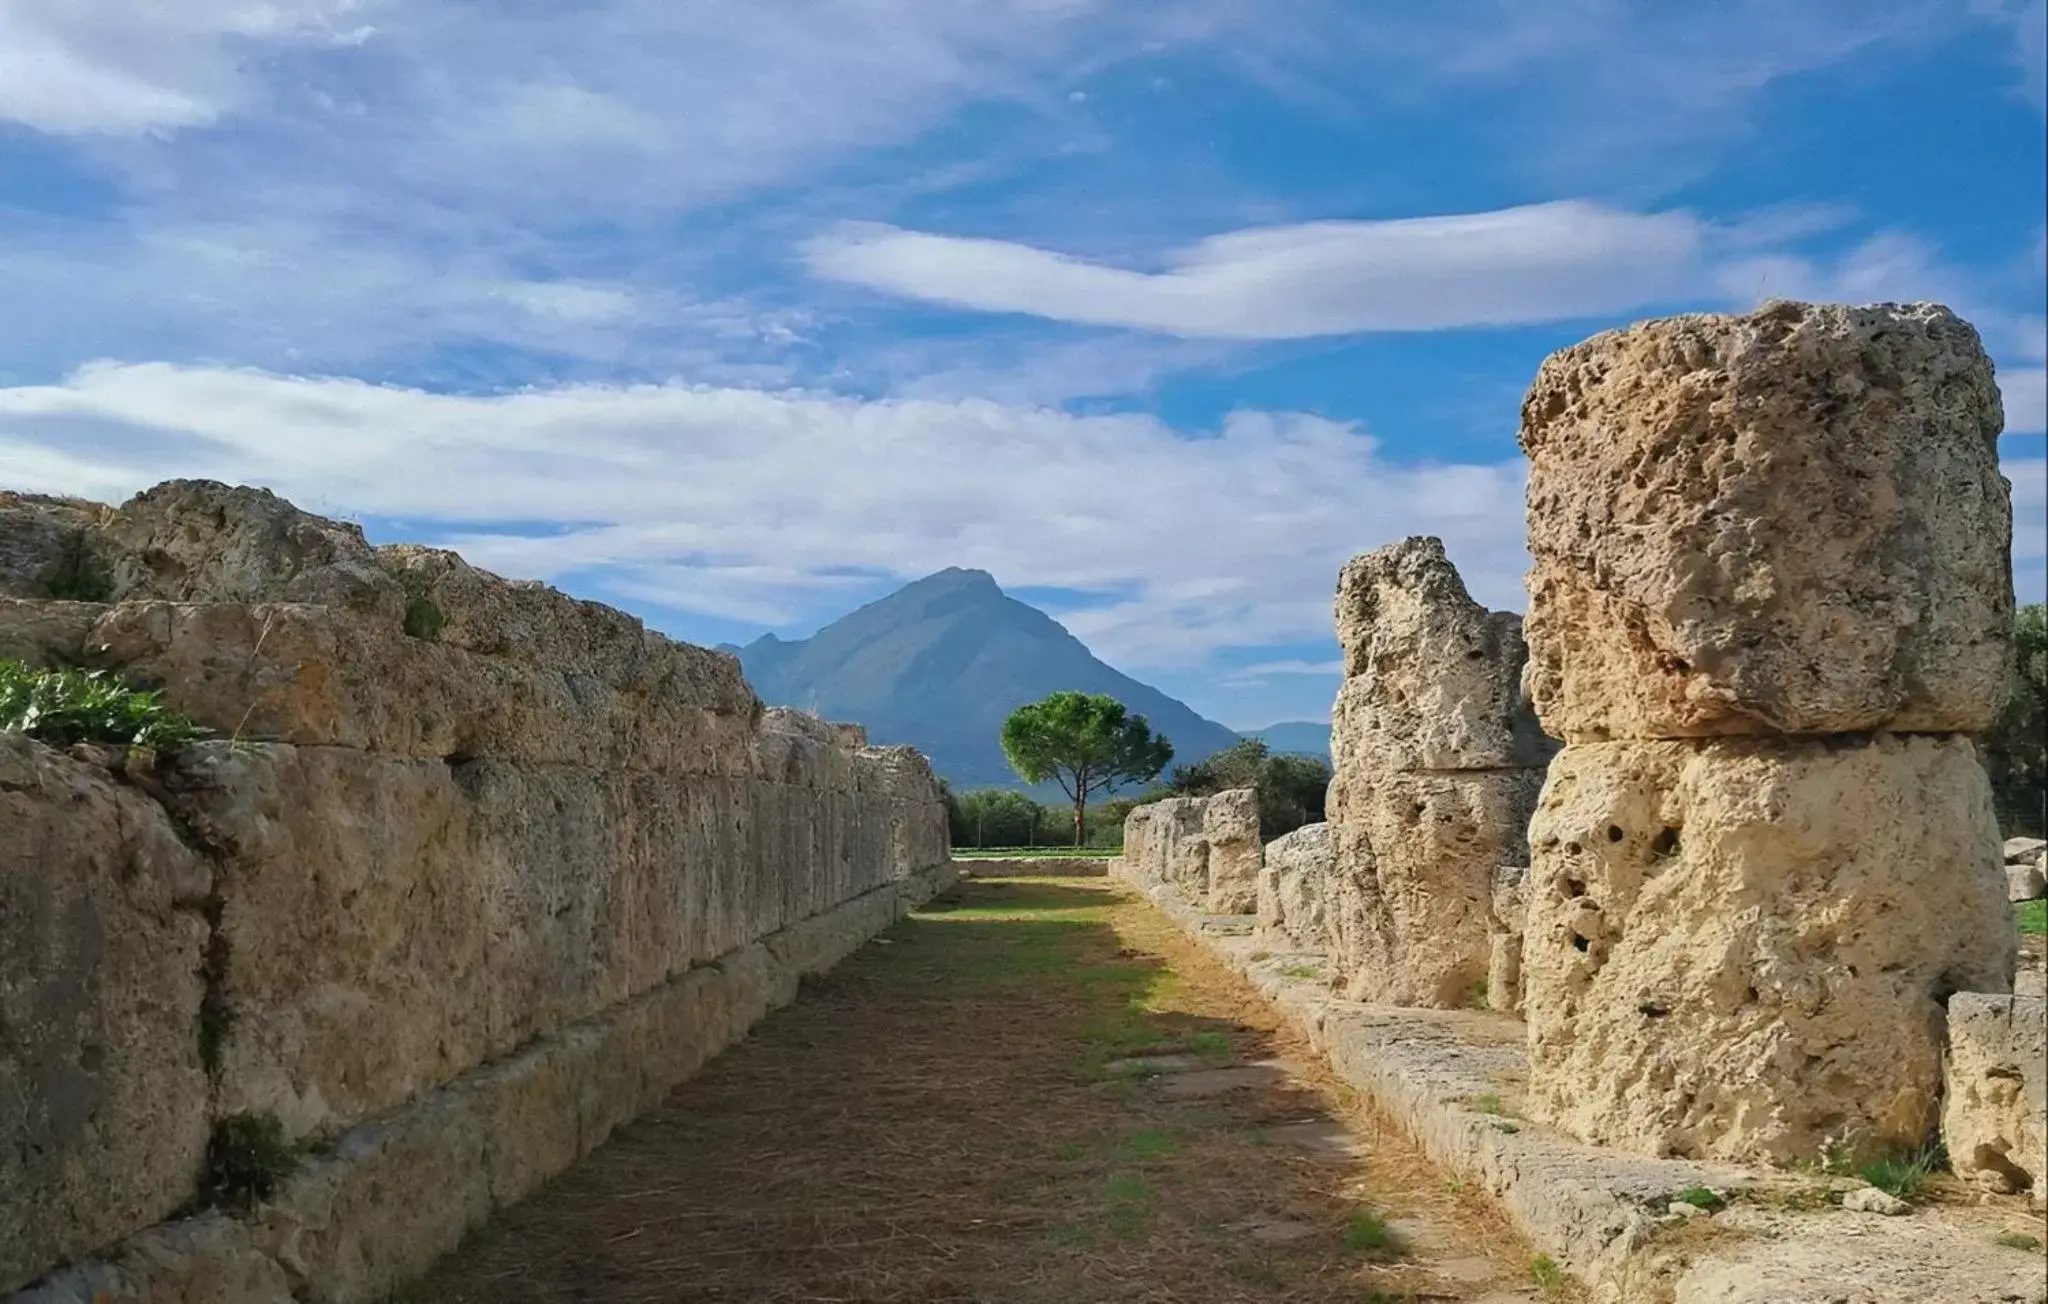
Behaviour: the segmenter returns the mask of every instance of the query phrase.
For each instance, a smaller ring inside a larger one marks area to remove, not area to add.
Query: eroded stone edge
[[[828,969],[957,880],[956,864],[948,860],[841,903],[483,1065],[383,1116],[352,1127],[245,1220],[210,1212],[142,1229],[98,1258],[70,1266],[0,1301],[5,1304],[367,1304],[420,1275],[485,1222],[603,1144],[614,1129],[648,1111],[768,1013],[795,1000],[800,980]]]

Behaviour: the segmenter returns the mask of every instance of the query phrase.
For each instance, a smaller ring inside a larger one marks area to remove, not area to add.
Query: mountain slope
[[[1263,740],[1273,753],[1297,753],[1318,756],[1327,761],[1330,757],[1330,725],[1299,721],[1278,723],[1260,729],[1245,731],[1243,736]]]
[[[747,677],[761,697],[771,704],[812,709],[830,719],[860,722],[875,743],[909,743],[921,749],[956,788],[1019,783],[1001,753],[998,733],[1013,708],[1065,689],[1113,695],[1172,741],[1177,764],[1195,761],[1233,743],[1238,735],[1164,694],[1105,665],[1053,618],[1004,594],[987,572],[952,568],[924,578],[835,622],[807,640],[786,641],[769,634],[738,651]]]

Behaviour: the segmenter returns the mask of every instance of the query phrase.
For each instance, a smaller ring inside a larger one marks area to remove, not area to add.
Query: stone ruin
[[[944,802],[928,764],[912,749],[868,747],[860,730],[762,706],[731,657],[664,638],[619,611],[478,571],[448,551],[369,547],[360,532],[255,490],[174,481],[115,507],[0,494],[0,657],[108,667],[151,685],[215,736],[156,757],[0,735],[0,1275],[0,1293],[84,1257],[33,1299],[380,1300],[479,1225],[590,1150],[821,971],[951,876]],[[248,1218],[193,1215],[211,1136],[235,1118],[270,1120],[283,1140],[324,1142],[320,1154]]]
[[[1914,1146],[1932,1136],[1941,1102],[1945,1004],[1956,991],[2009,992],[2015,947],[1988,784],[1969,737],[1991,724],[2007,692],[2012,614],[2009,488],[1998,471],[1999,395],[1975,331],[1934,305],[1846,307],[1774,303],[1749,316],[1684,316],[1603,334],[1545,360],[1523,406],[1521,444],[1528,455],[1529,685],[1545,727],[1567,744],[1552,764],[1530,832],[1532,862],[1523,961],[1532,1111],[1574,1137],[1652,1154],[1778,1163],[1812,1159],[1835,1147]]]
[[[1250,789],[1233,789],[1203,798],[1174,798],[1137,807],[1126,817],[1123,856],[1141,883],[1172,885],[1190,901],[1214,915],[1249,914],[1256,908],[1262,859],[1256,792]]]
[[[1474,603],[1436,538],[1411,538],[1353,559],[1343,570],[1337,588],[1336,623],[1346,674],[1332,716],[1333,777],[1328,805],[1334,865],[1328,907],[1331,960],[1345,995],[1390,1005],[1469,1006],[1491,980],[1495,875],[1501,866],[1526,862],[1524,834],[1553,745],[1522,698],[1520,680],[1525,653],[1519,618]]]

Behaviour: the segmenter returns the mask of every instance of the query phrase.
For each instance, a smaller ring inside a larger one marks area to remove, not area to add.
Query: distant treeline
[[[1205,796],[1229,789],[1249,787],[1258,790],[1262,836],[1269,841],[1306,824],[1323,821],[1325,796],[1331,776],[1329,764],[1317,756],[1274,753],[1258,739],[1247,739],[1198,763],[1174,767],[1165,783],[1133,795],[1117,796],[1088,808],[1084,842],[1091,847],[1120,848],[1125,818],[1135,806],[1171,797]],[[1049,806],[1011,789],[983,788],[954,794],[949,787],[946,794],[955,848],[1059,846],[1072,844],[1072,813],[1066,806]]]

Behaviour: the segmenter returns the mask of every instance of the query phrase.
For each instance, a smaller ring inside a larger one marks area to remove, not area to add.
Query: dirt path
[[[417,1301],[999,1301],[1014,1304],[1447,1301],[1568,1299],[1497,1215],[1362,1111],[1258,996],[1138,899],[1098,879],[971,880],[873,943],[550,1188],[498,1219],[410,1294]]]

